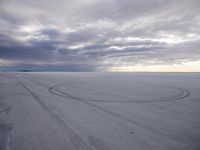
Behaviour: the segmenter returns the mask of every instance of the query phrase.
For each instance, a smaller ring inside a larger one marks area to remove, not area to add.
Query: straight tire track
[[[91,150],[91,148],[82,140],[80,136],[73,131],[62,119],[58,117],[58,115],[47,106],[41,99],[26,86],[22,81],[18,80],[19,82],[23,87],[25,89],[29,92],[32,97],[34,97],[34,98],[45,111],[49,114],[52,119],[56,121],[59,125],[65,129],[64,131],[66,132],[68,137],[69,137],[68,142],[72,143],[72,145],[76,148],[74,149],[81,150]]]
[[[131,119],[130,119],[112,111],[110,111],[102,107],[92,103],[80,98],[74,96],[68,93],[61,91],[55,88],[58,86],[60,86],[60,85],[56,85],[49,87],[45,85],[40,83],[40,82],[27,78],[24,79],[26,79],[42,86],[48,89],[48,90],[51,94],[66,98],[70,98],[71,99],[76,100],[85,104],[91,106],[100,110],[107,113],[108,114],[112,116],[120,119],[127,122],[138,126],[148,130],[159,135],[163,137],[166,137],[173,140],[177,141],[184,142],[184,141],[181,137],[177,135],[165,134],[156,129],[152,127],[141,123],[135,120]],[[62,85],[64,84],[60,84]]]

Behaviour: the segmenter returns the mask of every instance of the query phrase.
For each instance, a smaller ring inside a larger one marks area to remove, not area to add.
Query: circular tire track
[[[48,89],[48,91],[54,95],[55,95],[66,98],[70,98],[70,99],[79,101],[89,106],[91,106],[104,112],[112,116],[127,122],[141,127],[159,135],[165,137],[167,137],[173,140],[177,140],[181,142],[184,142],[179,136],[175,135],[167,134],[160,131],[155,128],[132,119],[126,117],[115,112],[109,110],[105,108],[100,106],[93,103],[90,102],[92,101],[87,101],[83,99],[81,99],[70,94],[71,93],[66,93],[57,89],[59,87],[63,85],[63,84],[56,85],[49,87],[45,85],[41,84],[40,84],[35,81],[35,83],[44,87]],[[190,93],[187,89],[177,88],[181,91],[179,95],[179,100],[180,99],[184,98],[190,95]],[[183,97],[182,93],[186,92],[188,94],[184,94],[184,96]],[[182,95],[181,98],[180,96],[181,94]]]
[[[164,97],[162,97],[151,99],[144,99],[136,100],[132,99],[124,100],[111,100],[101,99],[97,100],[85,98],[82,98],[74,95],[68,92],[59,90],[58,88],[64,86],[68,86],[65,84],[58,84],[60,85],[55,85],[49,88],[48,91],[53,94],[55,95],[68,97],[73,99],[86,101],[89,102],[102,102],[119,103],[147,103],[160,102],[164,102],[175,101],[180,100],[187,97],[191,94],[189,90],[182,88],[174,86],[168,85],[163,85],[166,89],[170,88],[176,91],[176,94]]]
[[[157,134],[164,137],[167,137],[173,140],[177,140],[181,142],[183,142],[181,138],[180,140],[180,137],[176,135],[167,134],[160,131],[155,128],[132,119],[126,117],[115,112],[109,110],[90,101],[83,99],[74,96],[69,93],[64,92],[56,88],[58,88],[58,87],[63,85],[63,84],[61,85],[55,85],[49,88],[48,89],[49,92],[55,95],[60,96],[66,98],[70,98],[70,99],[79,101],[93,107],[98,109],[106,113],[107,113],[112,116],[120,119],[127,122],[144,128],[145,129]],[[173,101],[182,99],[189,96],[190,94],[189,90],[184,89],[172,86],[174,87],[172,88],[176,88],[179,92],[180,93],[173,97],[176,98],[172,100],[170,99],[164,101]],[[136,102],[132,101],[131,103],[143,103],[160,102],[165,102],[163,101],[151,101]],[[117,103],[116,101],[112,101],[112,102],[116,102]]]

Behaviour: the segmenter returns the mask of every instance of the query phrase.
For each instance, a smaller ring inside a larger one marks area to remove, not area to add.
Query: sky
[[[35,71],[81,71],[85,72],[90,71],[134,71],[189,72],[200,72],[200,0],[54,0],[0,0],[0,71],[18,71],[22,70]]]

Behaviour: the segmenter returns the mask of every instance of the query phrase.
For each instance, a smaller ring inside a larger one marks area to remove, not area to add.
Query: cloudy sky
[[[200,0],[0,0],[0,70],[21,70],[46,71],[200,71]]]

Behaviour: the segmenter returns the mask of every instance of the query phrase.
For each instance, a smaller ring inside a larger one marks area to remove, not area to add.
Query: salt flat
[[[200,73],[0,73],[0,150],[91,150],[189,150],[200,150]]]

